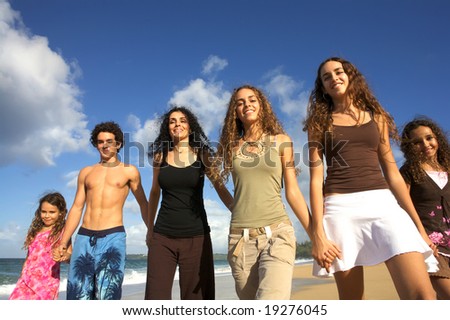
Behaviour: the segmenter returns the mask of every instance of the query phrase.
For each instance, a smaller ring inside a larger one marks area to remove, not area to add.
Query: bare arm
[[[147,243],[148,245],[153,233],[154,223],[161,193],[161,189],[158,180],[160,170],[159,166],[154,164],[153,171],[152,186],[150,190],[148,204],[147,219],[148,223],[147,225],[148,229],[147,238]]]
[[[77,189],[74,201],[72,206],[68,214],[67,220],[65,226],[60,245],[60,250],[66,250],[73,234],[80,223],[83,211],[85,205],[86,197],[85,180],[87,175],[91,169],[91,167],[86,167],[81,170],[78,176]]]
[[[410,196],[408,188],[403,178],[400,173],[394,158],[390,144],[387,125],[380,119],[376,119],[382,136],[381,142],[378,151],[378,156],[384,176],[393,194],[400,205],[409,215],[413,221],[420,233],[430,247],[432,243],[428,236],[416,211]]]
[[[219,197],[225,206],[231,211],[234,203],[234,200],[232,196],[222,181],[212,181],[211,177],[213,168],[207,152],[205,151],[201,156],[202,161],[206,168],[205,172],[208,177],[212,182],[215,189]]]
[[[311,238],[311,219],[307,205],[302,193],[298,185],[295,166],[293,145],[289,136],[285,135],[278,135],[277,138],[279,145],[279,152],[281,159],[285,188],[286,199],[294,213],[301,223],[310,238]]]
[[[69,241],[69,244],[66,250],[63,250],[61,254],[59,248],[59,247],[52,250],[52,256],[54,261],[65,262],[67,263],[70,262],[71,252],[72,254],[72,245]]]
[[[129,169],[133,171],[132,172],[130,180],[130,188],[138,203],[140,208],[141,214],[141,216],[146,226],[148,227],[148,202],[141,183],[141,179],[140,174],[136,167],[133,166]]]
[[[324,181],[323,147],[321,143],[312,139],[311,134],[309,134],[309,157],[310,179],[310,201],[312,213],[312,226],[313,256],[320,265],[328,270],[331,263],[326,261],[328,253],[333,257],[341,257],[339,248],[332,242],[326,236],[323,225],[324,207],[323,189]]]
[[[234,200],[230,193],[223,183],[217,183],[217,182],[213,184],[216,191],[219,197],[223,203],[228,209],[231,213],[232,212],[233,204],[234,204]]]

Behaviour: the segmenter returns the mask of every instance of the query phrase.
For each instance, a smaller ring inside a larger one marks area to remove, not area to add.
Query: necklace
[[[178,153],[183,153],[184,151],[183,149],[181,152],[178,146],[174,146],[174,148],[177,152]]]
[[[246,158],[256,158],[263,154],[265,151],[265,146],[263,142],[259,140],[258,141],[254,141],[248,142],[250,141],[244,141],[244,142],[240,148],[240,153]]]
[[[115,167],[121,162],[118,160],[113,161],[115,162],[106,162],[100,161],[100,164],[104,167]]]
[[[188,148],[190,147],[184,148],[186,149],[181,149],[181,151],[178,145],[175,145],[174,148],[177,152],[178,153],[180,154],[185,152],[190,149]]]

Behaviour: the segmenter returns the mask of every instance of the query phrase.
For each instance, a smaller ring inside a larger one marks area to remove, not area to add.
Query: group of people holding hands
[[[426,118],[418,118],[407,124],[399,135],[393,119],[372,93],[364,77],[351,62],[333,56],[320,64],[303,126],[308,135],[310,182],[310,210],[299,188],[292,141],[277,118],[268,99],[260,89],[250,85],[241,86],[232,92],[221,131],[217,151],[213,149],[195,115],[187,107],[175,106],[162,116],[159,134],[148,150],[153,164],[153,179],[148,201],[145,196],[138,168],[119,161],[117,155],[123,144],[123,133],[115,122],[100,123],[92,130],[91,141],[100,154],[100,162],[80,170],[75,200],[64,223],[67,210],[63,196],[53,194],[42,197],[24,245],[28,252],[21,277],[9,299],[53,299],[57,297],[59,282],[59,263],[70,260],[66,299],[120,299],[125,266],[126,236],[123,224],[123,206],[130,190],[139,204],[143,220],[147,227],[148,260],[145,299],[171,299],[174,276],[178,266],[181,299],[215,299],[213,252],[209,226],[203,200],[203,189],[206,174],[223,203],[231,212],[228,241],[228,258],[239,299],[290,299],[296,248],[295,232],[283,202],[282,188],[287,202],[312,241],[313,273],[316,277],[334,275],[340,299],[364,299],[363,267],[385,262],[400,299],[450,299],[450,190],[448,179],[450,168],[450,153],[447,136],[435,122]],[[398,140],[406,161],[399,171],[390,144],[391,140]],[[31,275],[38,260],[46,258],[39,277]],[[225,186],[232,175],[233,196]],[[82,220],[73,245],[70,239]]]

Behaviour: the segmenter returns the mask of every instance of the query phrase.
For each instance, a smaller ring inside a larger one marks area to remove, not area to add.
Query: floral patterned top
[[[410,175],[402,167],[400,170],[405,180],[410,186],[410,194],[415,207],[419,215],[423,225],[426,230],[431,241],[437,245],[440,253],[450,257],[450,181],[441,189],[432,178],[425,174],[425,178],[419,183],[415,183]]]
[[[52,243],[48,240],[51,230],[49,230],[38,233],[33,241],[29,246],[28,250],[28,254],[23,267],[21,275],[9,299],[12,300],[53,300],[58,298],[60,279],[60,262],[55,262],[52,257]]]

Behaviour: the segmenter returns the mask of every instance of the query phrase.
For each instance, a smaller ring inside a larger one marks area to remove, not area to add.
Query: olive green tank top
[[[276,143],[269,141],[270,137],[266,137],[267,141],[249,142],[245,142],[233,155],[232,168],[232,175],[234,186],[234,203],[231,221],[231,228],[255,228],[267,226],[288,219],[281,193],[282,185],[282,166]]]

